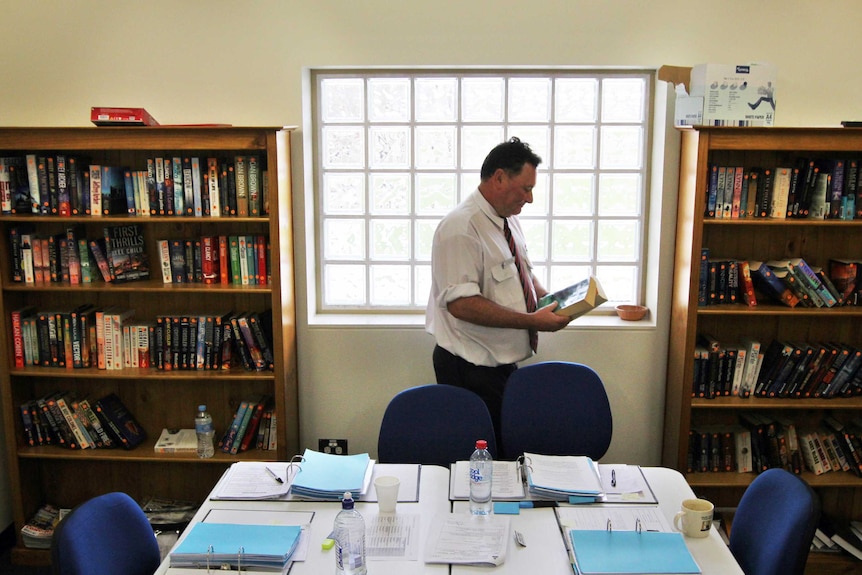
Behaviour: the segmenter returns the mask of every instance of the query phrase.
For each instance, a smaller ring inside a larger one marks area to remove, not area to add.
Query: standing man
[[[558,331],[569,323],[570,318],[554,314],[555,303],[536,310],[536,302],[548,292],[534,276],[517,215],[525,204],[533,201],[532,192],[536,182],[536,170],[542,159],[527,145],[514,137],[491,150],[481,168],[481,181],[477,189],[442,220],[435,232],[432,251],[432,286],[426,313],[426,330],[436,338],[433,360],[437,382],[466,388],[478,394],[488,406],[497,435],[497,448],[501,450],[500,433],[500,415],[503,393],[508,377],[517,367],[517,363],[532,356],[536,349],[538,331]]]

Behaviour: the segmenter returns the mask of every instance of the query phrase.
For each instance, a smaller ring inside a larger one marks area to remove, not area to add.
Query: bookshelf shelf
[[[800,257],[814,266],[828,266],[830,258],[862,260],[862,242],[847,241],[861,232],[862,220],[768,219],[764,218],[716,219],[705,216],[711,165],[772,168],[789,165],[799,157],[813,159],[862,158],[862,130],[838,128],[744,128],[706,127],[681,130],[680,181],[666,394],[663,464],[683,471],[696,493],[723,507],[734,507],[755,476],[751,473],[689,471],[689,434],[693,429],[737,425],[741,414],[760,413],[792,422],[803,428],[818,427],[827,414],[843,422],[862,416],[862,397],[806,398],[717,397],[713,399],[691,397],[697,335],[706,332],[721,342],[733,343],[748,335],[766,343],[776,339],[806,342],[835,341],[862,348],[862,332],[858,331],[862,307],[818,308],[792,308],[774,304],[760,297],[754,309],[741,304],[698,306],[701,253],[703,247],[716,259],[755,260],[764,261]],[[801,475],[817,492],[827,515],[857,519],[862,518],[862,480],[851,471],[831,471],[818,475],[804,470]],[[806,573],[849,573],[855,560],[811,553]]]
[[[691,403],[691,409],[716,410],[741,410],[745,409],[758,410],[770,410],[774,409],[791,410],[862,410],[862,397],[838,398],[832,399],[810,398],[789,399],[785,398],[759,398],[719,397],[714,399],[692,398]]]
[[[146,170],[148,159],[163,157],[231,158],[254,155],[260,161],[261,184],[268,191],[269,209],[260,217],[82,215],[66,217],[25,213],[0,215],[0,327],[0,393],[15,530],[18,538],[11,559],[20,564],[49,564],[50,552],[24,548],[20,529],[43,503],[70,508],[96,495],[118,489],[141,501],[152,496],[201,502],[230,463],[243,460],[285,461],[298,450],[298,425],[290,151],[291,127],[180,127],[0,128],[0,157],[63,154],[98,164]],[[237,365],[228,370],[161,370],[154,368],[113,369],[15,366],[11,312],[24,307],[67,309],[86,304],[135,310],[135,320],[154,321],[157,316],[219,315],[232,311],[272,312],[273,370],[248,371]],[[107,225],[139,224],[142,230],[150,263],[150,279],[123,283],[26,283],[13,281],[10,232],[14,228],[31,229],[37,234],[54,235],[74,225],[88,238],[100,237]],[[56,446],[30,446],[24,432],[19,405],[58,391],[73,391],[77,397],[95,400],[115,393],[147,433],[147,439],[135,449],[67,449]],[[162,283],[156,239],[234,235],[263,236],[269,240],[268,280],[265,285]],[[193,454],[155,454],[153,446],[163,428],[192,428],[197,405],[205,403],[213,416],[217,441],[230,425],[242,400],[270,395],[277,418],[277,448],[266,450],[254,448],[232,455],[217,449],[214,458],[201,460]]]
[[[214,284],[208,285],[191,283],[183,284],[163,284],[158,278],[121,284],[113,284],[97,283],[75,286],[43,284],[28,285],[24,284],[17,284],[7,287],[4,291],[13,292],[63,292],[69,294],[84,292],[158,292],[162,294],[173,292],[181,292],[205,294],[254,293],[265,293],[272,292],[272,285],[265,285],[245,286]]]
[[[790,316],[794,317],[817,316],[821,317],[850,316],[862,316],[862,307],[854,306],[835,308],[809,308],[799,309],[776,305],[764,304],[758,300],[758,305],[753,308],[740,304],[721,304],[698,309],[697,314],[701,316]]]

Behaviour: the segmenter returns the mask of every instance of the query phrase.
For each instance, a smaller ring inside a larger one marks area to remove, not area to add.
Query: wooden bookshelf
[[[98,128],[0,128],[0,157],[21,156],[30,153],[75,155],[89,162],[145,170],[147,158],[178,156],[214,157],[259,156],[268,191],[269,211],[261,217],[105,216],[0,215],[0,252],[2,256],[0,311],[0,388],[15,528],[18,537],[12,561],[22,564],[49,564],[49,552],[24,548],[19,530],[44,503],[70,508],[95,495],[119,489],[139,501],[155,496],[201,502],[227,467],[238,459],[284,461],[298,451],[297,393],[290,151],[290,129],[271,127],[102,127]],[[224,311],[272,311],[274,370],[249,372],[238,365],[226,371],[165,371],[152,368],[128,368],[117,371],[39,367],[14,368],[10,312],[26,305],[64,309],[87,303],[136,309],[136,320],[152,320],[158,315],[215,314]],[[99,237],[105,225],[137,223],[143,227],[150,264],[150,280],[117,284],[100,282],[80,285],[53,283],[30,285],[12,282],[9,239],[10,229],[27,224],[38,233],[54,234],[73,224],[82,227],[88,238]],[[25,441],[19,405],[60,390],[72,390],[80,397],[99,398],[115,392],[148,433],[148,439],[134,450],[104,449],[70,450],[55,446],[29,446]],[[161,281],[155,240],[237,234],[267,236],[270,243],[270,281],[266,285],[166,284]],[[152,448],[162,428],[192,428],[197,405],[205,403],[212,414],[218,442],[243,398],[259,394],[272,395],[277,419],[277,450],[252,449],[232,456],[217,449],[213,459],[200,460],[192,454],[156,454]]]
[[[801,425],[816,425],[828,413],[843,421],[862,414],[862,398],[802,399],[734,398],[696,399],[691,396],[696,336],[704,331],[725,342],[733,342],[748,334],[765,342],[780,338],[810,342],[837,341],[862,347],[862,333],[858,330],[862,307],[818,308],[792,308],[776,305],[759,296],[757,308],[749,308],[743,303],[698,307],[698,290],[701,248],[706,247],[717,258],[763,261],[801,256],[812,265],[827,267],[830,258],[862,259],[862,243],[847,238],[862,237],[862,220],[748,219],[715,219],[704,217],[711,164],[771,168],[790,164],[797,157],[832,159],[862,157],[862,130],[847,129],[765,128],[703,128],[682,130],[680,180],[662,464],[683,471],[695,492],[722,507],[735,507],[754,474],[731,472],[688,472],[689,430],[700,425],[737,423],[740,412],[749,410],[787,418]],[[862,519],[862,480],[850,471],[829,472],[818,476],[806,471],[801,476],[817,491],[826,515]],[[811,553],[806,573],[835,573],[856,572],[857,561],[850,557]]]

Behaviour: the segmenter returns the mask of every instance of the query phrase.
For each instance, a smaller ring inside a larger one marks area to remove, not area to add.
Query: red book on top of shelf
[[[160,124],[143,108],[139,107],[97,107],[91,107],[91,121],[98,126],[156,126]]]

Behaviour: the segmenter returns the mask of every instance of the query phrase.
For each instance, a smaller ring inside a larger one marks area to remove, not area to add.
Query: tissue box
[[[776,67],[769,64],[724,65],[720,64],[704,64],[691,68],[686,79],[686,68],[663,66],[659,72],[659,78],[672,82],[676,85],[675,124],[679,126],[696,125],[735,126],[774,126],[776,99]]]

